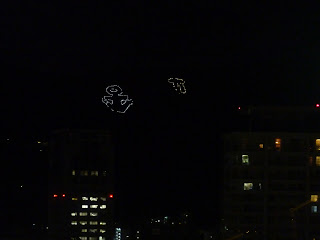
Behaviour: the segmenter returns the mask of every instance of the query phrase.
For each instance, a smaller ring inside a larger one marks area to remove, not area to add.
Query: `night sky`
[[[121,220],[128,221],[145,216],[169,215],[188,210],[192,212],[200,224],[211,225],[217,221],[221,158],[221,147],[220,134],[232,126],[231,112],[239,106],[250,105],[313,105],[320,101],[319,92],[320,67],[319,26],[319,16],[316,6],[290,4],[285,6],[238,2],[228,3],[224,1],[201,4],[197,1],[190,5],[179,1],[155,4],[141,4],[135,1],[107,3],[78,2],[74,5],[61,5],[45,1],[40,3],[11,1],[1,8],[1,27],[3,34],[0,44],[2,61],[0,87],[2,136],[46,136],[55,128],[72,128],[109,129],[114,135],[118,165],[118,191]],[[108,85],[118,85],[133,101],[133,105],[123,114],[113,112],[100,101]],[[185,80],[187,93],[178,95],[167,81],[169,77],[177,77]]]

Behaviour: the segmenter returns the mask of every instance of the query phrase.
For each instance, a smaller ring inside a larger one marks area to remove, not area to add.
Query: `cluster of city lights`
[[[115,196],[113,194],[109,194],[109,198],[113,198]],[[56,198],[59,196],[56,194],[54,194],[53,197]],[[66,195],[64,194],[60,195],[63,197],[66,197]]]

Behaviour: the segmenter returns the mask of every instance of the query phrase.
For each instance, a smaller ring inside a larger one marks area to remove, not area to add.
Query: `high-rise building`
[[[311,126],[307,123],[315,124],[315,120],[319,113],[309,108],[268,108],[260,108],[255,117],[250,120],[256,124],[250,130],[225,133],[223,138],[224,146],[223,162],[224,166],[222,204],[222,220],[221,231],[224,239],[242,233],[246,235],[246,239],[304,239],[313,240],[320,239],[320,219],[319,202],[316,201],[320,192],[320,129],[315,125]],[[291,131],[289,131],[287,123],[291,125]],[[293,116],[298,117],[294,121]],[[272,131],[274,129],[284,131]],[[273,126],[266,124],[270,122]]]
[[[53,132],[49,144],[49,200],[48,225],[49,239],[112,240],[115,232],[114,225],[114,201],[116,197],[114,194],[114,150],[110,134],[106,131],[80,130],[71,130],[66,129]]]

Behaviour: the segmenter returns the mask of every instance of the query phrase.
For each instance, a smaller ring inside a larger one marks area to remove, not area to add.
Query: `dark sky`
[[[216,202],[219,185],[219,133],[230,126],[229,113],[239,105],[281,104],[300,105],[314,104],[320,100],[318,90],[320,73],[319,18],[316,6],[271,4],[216,1],[202,5],[197,1],[190,5],[179,1],[155,4],[141,4],[137,2],[95,3],[89,2],[66,5],[44,1],[40,3],[19,1],[11,1],[1,8],[1,28],[3,33],[0,44],[2,61],[0,87],[2,132],[8,134],[47,134],[53,129],[62,127],[97,128],[110,129],[116,137],[121,179],[119,193],[124,211],[123,216],[163,215],[187,209],[197,212],[202,222],[209,221],[219,211]],[[106,87],[113,84],[118,85],[135,102],[124,115],[110,111],[101,101]],[[175,94],[167,80],[171,77],[183,78],[186,82],[187,93],[183,95]]]

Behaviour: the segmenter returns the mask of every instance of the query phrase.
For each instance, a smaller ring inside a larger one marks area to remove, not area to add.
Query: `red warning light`
[[[238,110],[242,109],[240,108],[242,107],[238,107]]]
[[[113,194],[111,194],[110,193],[109,198],[113,198]]]
[[[319,107],[320,105],[318,104],[316,104],[316,107]]]
[[[55,194],[52,196],[55,197],[55,198],[59,196]]]
[[[65,197],[65,194],[62,194],[62,197]]]

